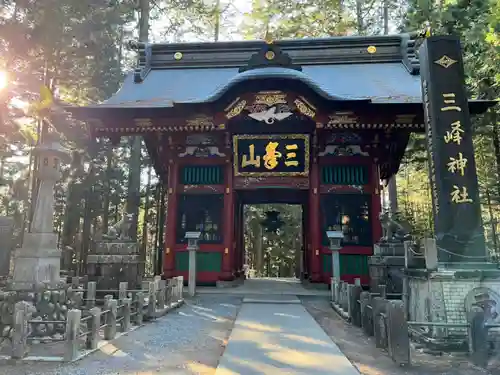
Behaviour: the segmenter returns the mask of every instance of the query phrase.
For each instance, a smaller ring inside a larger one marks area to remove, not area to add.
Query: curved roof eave
[[[331,94],[322,88],[321,84],[312,79],[306,74],[300,71],[286,68],[276,67],[269,67],[250,70],[240,73],[231,79],[212,93],[205,97],[192,100],[182,101],[174,101],[174,105],[213,103],[218,100],[226,93],[233,88],[245,82],[263,80],[267,79],[286,80],[301,82],[315,92],[319,96],[324,99],[331,101],[343,101],[372,102],[369,98],[350,97]]]

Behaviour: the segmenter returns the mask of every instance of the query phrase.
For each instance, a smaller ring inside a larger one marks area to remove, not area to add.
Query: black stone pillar
[[[426,126],[430,176],[432,195],[435,233],[438,250],[438,260],[445,263],[454,262],[479,262],[486,261],[486,252],[479,197],[478,184],[474,155],[471,124],[466,91],[464,85],[464,70],[460,42],[456,36],[434,36],[426,39],[420,48],[421,80]]]

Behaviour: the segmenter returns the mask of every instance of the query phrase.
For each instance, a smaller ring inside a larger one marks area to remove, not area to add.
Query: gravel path
[[[490,371],[477,368],[468,362],[466,357],[445,355],[441,356],[432,356],[412,349],[411,355],[412,367],[400,367],[393,363],[385,351],[375,348],[374,339],[366,337],[359,328],[351,326],[339,317],[333,310],[327,300],[303,297],[302,301],[303,305],[318,323],[338,346],[344,354],[358,369],[362,375],[405,375],[409,374],[422,375],[483,375],[487,374],[500,375],[500,369],[498,364],[492,364]]]
[[[155,321],[147,324],[139,329],[117,339],[100,350],[73,364],[25,363],[14,365],[0,365],[0,375],[13,375],[141,375],[164,374],[180,375],[203,374],[214,374],[241,304],[241,298],[220,295],[216,296],[205,295],[190,301],[178,309]]]

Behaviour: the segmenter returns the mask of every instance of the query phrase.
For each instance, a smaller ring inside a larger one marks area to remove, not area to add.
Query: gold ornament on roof
[[[174,55],[174,59],[177,60],[181,60],[183,56],[182,52],[176,52]]]
[[[369,54],[373,54],[376,53],[377,49],[375,46],[371,45],[372,46],[367,47],[367,51]]]
[[[262,91],[256,94],[254,104],[262,104],[268,106],[272,106],[278,104],[287,104],[286,95],[287,94],[280,91]]]
[[[273,44],[274,41],[269,31],[266,31],[266,33],[264,39],[265,43],[268,44]]]
[[[272,51],[267,51],[265,54],[266,59],[269,60],[273,60],[275,57],[275,53]]]

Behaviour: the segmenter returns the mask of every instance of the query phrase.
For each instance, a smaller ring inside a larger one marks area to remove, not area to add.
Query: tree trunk
[[[131,139],[131,153],[129,161],[129,175],[128,186],[127,209],[127,213],[133,215],[133,219],[131,229],[132,239],[137,241],[137,229],[140,200],[140,187],[141,165],[141,153],[142,141],[141,137],[136,136]],[[148,42],[149,32],[150,0],[140,0],[139,5],[139,11],[140,15],[139,20],[139,40],[142,42]]]
[[[110,143],[108,146],[106,158],[107,166],[106,164],[105,182],[104,180],[105,190],[104,195],[103,210],[102,233],[107,233],[108,231],[109,222],[110,202],[110,197],[111,193],[110,185],[112,164],[113,154],[113,147]]]
[[[488,208],[489,212],[491,228],[492,232],[492,238],[494,247],[494,251],[495,257],[497,256],[498,252],[497,235],[496,230],[496,224],[497,224],[495,216],[493,212],[491,198],[490,193],[488,188],[486,188],[486,195]],[[490,256],[494,254],[489,254]]]
[[[220,35],[220,18],[221,20],[220,0],[216,0],[216,2],[214,12],[215,19],[214,37],[214,41],[217,42],[218,42]]]
[[[397,191],[397,186],[396,177],[395,175],[390,178],[390,179],[388,183],[388,192],[389,204],[390,212],[395,214],[398,210]]]
[[[383,29],[384,35],[388,35],[389,33],[389,1],[391,0],[384,0],[383,7]]]
[[[357,23],[356,27],[357,29],[358,35],[363,35],[364,33],[364,29],[363,14],[362,10],[363,0],[356,0],[356,15]]]
[[[497,172],[497,194],[500,199],[500,141],[498,129],[498,125],[496,119],[496,115],[493,109],[485,116],[489,116],[486,118],[491,118],[491,123],[493,124],[492,129],[493,142]]]
[[[145,194],[144,213],[142,232],[142,244],[141,259],[144,265],[146,264],[147,256],[146,257],[147,252],[148,230],[148,220],[149,206],[150,198],[149,200],[150,189],[152,174],[152,167],[153,166],[149,165],[147,182]]]

